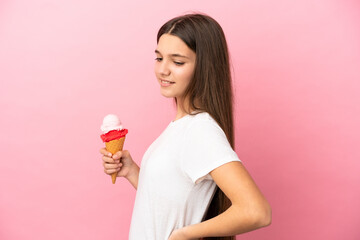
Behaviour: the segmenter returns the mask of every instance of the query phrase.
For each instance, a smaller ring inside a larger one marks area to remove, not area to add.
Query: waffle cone
[[[115,154],[117,152],[122,150],[123,148],[124,143],[125,139],[125,135],[124,137],[107,142],[105,142],[106,150],[110,152],[111,154]],[[117,175],[117,172],[111,174],[112,182],[114,184],[115,184]]]

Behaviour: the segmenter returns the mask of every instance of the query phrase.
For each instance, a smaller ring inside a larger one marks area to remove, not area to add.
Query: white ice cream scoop
[[[105,134],[110,131],[115,130],[121,130],[123,129],[123,125],[122,127],[121,122],[117,115],[113,114],[109,114],[104,117],[103,122],[101,126],[101,131]]]

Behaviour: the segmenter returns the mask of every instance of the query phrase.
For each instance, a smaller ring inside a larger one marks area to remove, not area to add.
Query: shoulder
[[[194,183],[198,183],[204,179],[208,179],[207,174],[214,169],[230,161],[238,161],[238,157],[230,145],[224,132],[214,119],[207,113],[199,113],[199,114],[191,116],[191,122],[186,130],[185,137],[183,143],[183,147],[181,151],[182,170],[189,176]]]
[[[200,125],[204,127],[211,128],[216,128],[221,129],[221,128],[215,120],[209,113],[205,112],[200,112],[202,113],[197,113],[191,116],[191,123],[189,124],[189,128],[196,127],[197,127]]]
[[[185,135],[189,137],[196,137],[194,136],[202,137],[202,142],[206,137],[211,138],[215,137],[218,138],[218,137],[226,139],[225,133],[219,125],[215,120],[209,113],[205,112],[201,112],[191,116],[186,130]]]

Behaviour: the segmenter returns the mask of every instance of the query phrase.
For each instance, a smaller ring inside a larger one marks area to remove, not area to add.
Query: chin
[[[160,93],[161,91],[161,95],[167,98],[174,98],[175,97],[174,94],[168,93],[161,90]]]
[[[162,94],[163,97],[170,98],[175,98],[172,96],[170,96]]]

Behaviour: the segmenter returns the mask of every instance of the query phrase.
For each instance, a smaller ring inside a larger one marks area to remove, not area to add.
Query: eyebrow
[[[179,54],[175,53],[174,54],[170,54],[170,56],[175,57],[181,57],[189,59],[189,57]],[[159,52],[156,48],[155,53],[160,54],[161,54],[160,51]]]

